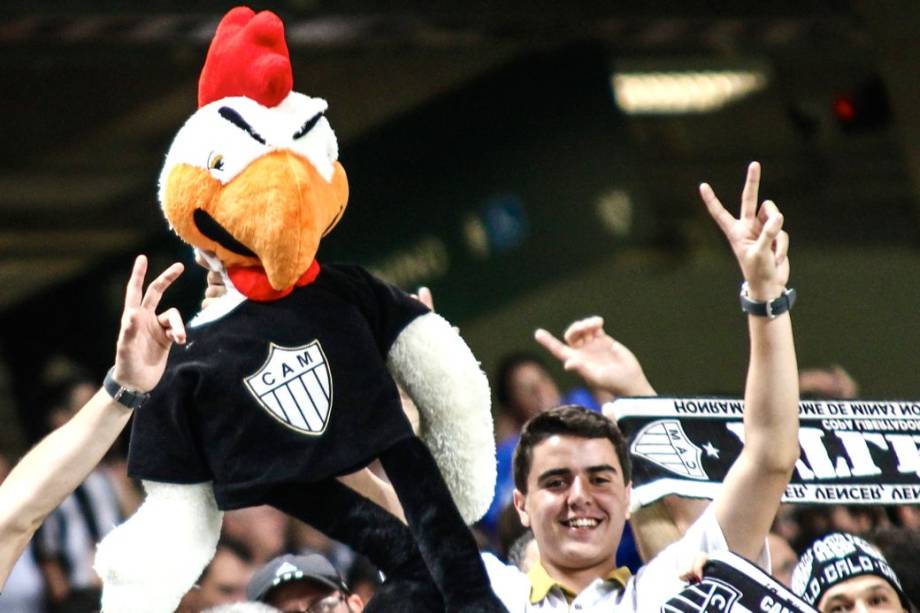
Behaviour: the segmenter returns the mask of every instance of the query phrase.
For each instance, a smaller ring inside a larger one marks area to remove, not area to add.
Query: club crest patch
[[[718,613],[731,611],[734,604],[742,594],[738,589],[718,579],[704,577],[701,582],[687,587],[681,593],[670,600],[661,607],[661,613]]]
[[[333,393],[330,369],[324,352],[317,339],[303,346],[294,348],[270,344],[268,356],[262,366],[254,373],[245,377],[244,381],[250,393],[269,414],[289,428],[308,435],[320,435],[325,431],[331,413]]]
[[[690,478],[704,480],[709,479],[702,467],[701,458],[701,449],[692,442],[682,428],[680,421],[675,419],[656,421],[645,426],[638,434],[632,444],[631,450],[633,454],[646,459],[672,472]]]

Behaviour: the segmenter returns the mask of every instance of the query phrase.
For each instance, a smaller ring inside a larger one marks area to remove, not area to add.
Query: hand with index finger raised
[[[156,310],[165,291],[179,276],[183,270],[182,264],[174,263],[162,273],[143,292],[143,283],[147,268],[146,256],[137,256],[126,291],[124,308],[116,350],[114,379],[120,384],[133,390],[147,392],[157,384],[164,371],[169,348],[173,342],[185,343],[186,333],[180,314],[174,308],[157,316]]]

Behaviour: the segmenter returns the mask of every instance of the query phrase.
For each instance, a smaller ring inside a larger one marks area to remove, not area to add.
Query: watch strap
[[[796,300],[797,295],[795,289],[790,288],[784,289],[783,294],[774,300],[768,301],[756,301],[750,298],[748,285],[746,281],[742,286],[740,294],[740,302],[742,311],[751,315],[774,319],[778,316],[786,312],[791,310]]]
[[[140,407],[150,397],[149,393],[132,390],[121,385],[114,378],[114,365],[106,374],[103,384],[105,391],[117,402],[132,410]]]

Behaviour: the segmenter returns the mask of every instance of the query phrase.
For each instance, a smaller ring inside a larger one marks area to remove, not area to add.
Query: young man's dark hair
[[[631,467],[626,441],[616,424],[602,415],[576,405],[566,405],[539,414],[524,425],[518,445],[515,451],[513,462],[515,487],[522,493],[527,493],[527,481],[533,457],[533,448],[553,435],[573,436],[588,439],[607,438],[613,445],[623,472],[624,483],[629,483],[631,476]]]

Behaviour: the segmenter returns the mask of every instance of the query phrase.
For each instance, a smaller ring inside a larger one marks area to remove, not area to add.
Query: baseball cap
[[[310,581],[347,593],[347,588],[338,572],[326,558],[318,554],[298,555],[286,554],[275,558],[257,571],[247,585],[247,598],[252,601],[262,601],[270,591],[280,585],[291,581],[304,580]]]
[[[897,593],[904,608],[910,611],[910,606],[899,580],[883,555],[877,548],[861,538],[850,534],[837,532],[816,540],[801,557],[792,574],[792,591],[813,606],[817,606],[824,594],[837,585],[856,577],[865,576],[876,576],[888,581]]]

